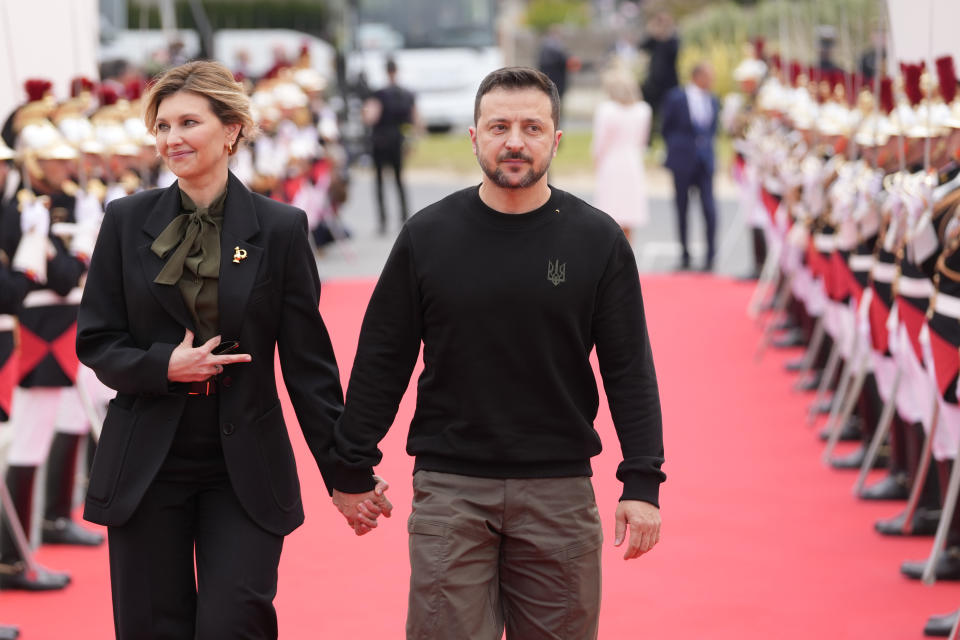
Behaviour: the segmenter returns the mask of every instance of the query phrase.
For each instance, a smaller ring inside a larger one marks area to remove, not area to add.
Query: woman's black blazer
[[[230,481],[243,507],[255,522],[270,531],[283,536],[302,524],[304,516],[294,457],[278,397],[274,367],[276,352],[295,412],[308,445],[322,471],[334,424],[342,411],[343,395],[331,342],[318,309],[320,286],[314,256],[308,244],[306,218],[303,211],[252,193],[231,173],[221,235],[221,263],[218,289],[220,329],[223,340],[239,340],[238,352],[251,354],[253,362],[227,365],[220,377],[218,394],[221,441]],[[78,314],[77,354],[117,396],[109,403],[86,495],[84,518],[92,522],[117,527],[128,520],[156,475],[170,447],[188,397],[167,381],[169,355],[193,323],[177,286],[153,283],[164,262],[149,249],[156,236],[181,212],[178,185],[147,191],[114,201],[107,206]]]

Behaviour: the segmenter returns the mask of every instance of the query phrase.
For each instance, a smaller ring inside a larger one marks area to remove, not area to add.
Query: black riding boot
[[[74,484],[81,445],[85,435],[58,433],[54,437],[47,464],[46,500],[42,528],[42,541],[47,544],[63,544],[87,546],[96,546],[103,543],[104,538],[101,534],[88,531],[77,524],[71,517],[73,504]]]
[[[30,534],[33,503],[34,481],[37,467],[12,465],[7,468],[6,484],[12,498],[16,512],[12,514],[0,513],[0,589],[32,590],[36,591],[62,589],[70,582],[69,574],[52,572],[35,565],[33,569],[28,568],[23,554],[15,539],[10,518],[10,514],[19,521],[25,533]]]

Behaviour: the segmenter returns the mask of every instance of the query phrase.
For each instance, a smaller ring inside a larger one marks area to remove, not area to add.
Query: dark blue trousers
[[[697,163],[693,171],[674,172],[675,200],[677,213],[678,233],[682,249],[682,261],[684,266],[689,266],[690,258],[688,247],[688,210],[690,190],[694,187],[698,191],[705,223],[707,252],[706,261],[704,266],[708,269],[712,268],[715,254],[715,243],[717,219],[713,190],[713,172],[702,163]]]

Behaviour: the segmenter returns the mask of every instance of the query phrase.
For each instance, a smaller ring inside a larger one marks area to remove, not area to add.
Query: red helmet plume
[[[957,78],[953,59],[950,55],[939,58],[935,61],[941,96],[945,102],[949,103],[953,101],[957,94]]]
[[[32,78],[25,81],[24,87],[29,101],[38,101],[43,99],[51,90],[53,85],[49,80],[36,78]]]

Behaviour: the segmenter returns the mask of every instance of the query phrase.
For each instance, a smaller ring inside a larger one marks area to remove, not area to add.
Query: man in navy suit
[[[706,226],[707,252],[704,270],[712,270],[715,252],[716,214],[713,192],[714,154],[713,144],[717,129],[719,102],[710,91],[713,80],[713,70],[709,63],[701,62],[694,69],[691,76],[691,83],[684,87],[676,87],[667,94],[662,105],[663,120],[662,131],[667,150],[666,167],[673,172],[679,235],[682,248],[681,269],[690,268],[690,257],[688,249],[687,213],[690,187],[696,187],[699,193]]]

